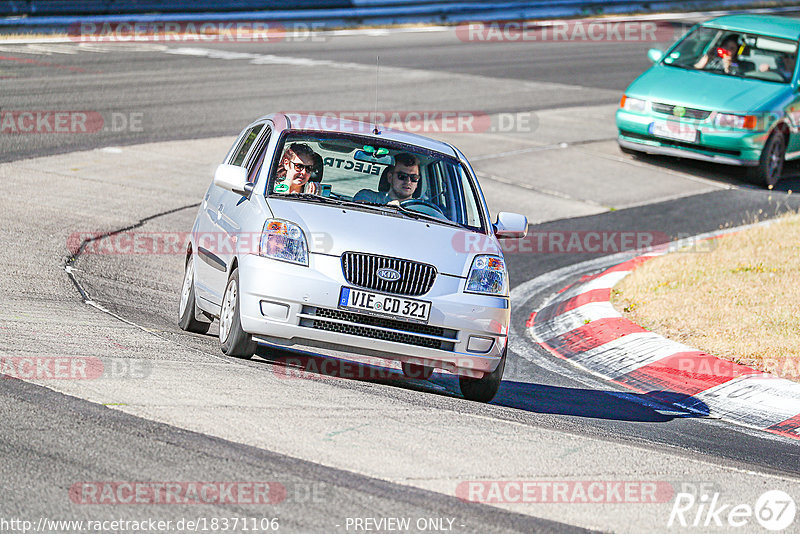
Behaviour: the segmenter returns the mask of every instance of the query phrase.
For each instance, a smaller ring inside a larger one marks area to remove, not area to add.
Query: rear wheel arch
[[[185,270],[182,286],[178,317],[178,324],[181,329],[191,332],[203,334],[207,333],[211,322],[211,317],[197,306],[194,278],[194,265],[192,258],[191,245],[187,250],[184,266]]]
[[[188,264],[191,258],[193,252],[193,248],[191,242],[189,242],[186,249],[184,265]]]
[[[233,260],[232,260],[230,265],[228,266],[227,275],[227,279],[231,279],[230,278],[234,270],[238,269],[238,257],[234,256]]]

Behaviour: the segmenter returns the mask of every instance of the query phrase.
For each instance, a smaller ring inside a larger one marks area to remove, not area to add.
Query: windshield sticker
[[[274,190],[274,191],[278,193],[282,193],[288,191],[289,189],[290,188],[288,184],[283,183],[279,183],[275,185]]]
[[[383,166],[346,159],[328,157],[323,160],[326,167],[348,170],[365,174],[380,175]]]

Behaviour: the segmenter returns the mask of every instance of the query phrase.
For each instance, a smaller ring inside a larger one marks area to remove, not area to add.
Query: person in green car
[[[721,71],[727,74],[731,74],[736,75],[741,73],[743,65],[739,64],[739,56],[742,47],[739,43],[739,37],[735,34],[728,34],[722,41],[719,47],[715,48],[713,47],[696,62],[695,68],[701,70],[712,70]]]
[[[782,81],[786,82],[790,82],[793,77],[796,64],[796,55],[788,55],[775,58],[775,68],[772,68],[766,63],[759,65],[759,71],[764,72],[774,72],[778,74],[782,77]]]

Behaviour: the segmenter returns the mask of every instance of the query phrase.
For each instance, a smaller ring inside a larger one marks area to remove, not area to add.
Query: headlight
[[[290,222],[274,219],[270,219],[265,222],[259,244],[259,255],[275,259],[308,266],[308,249],[305,236],[301,228]]]
[[[497,256],[489,255],[479,255],[474,258],[467,280],[465,291],[468,292],[495,295],[508,295],[508,279],[505,265],[503,259]]]
[[[756,129],[758,121],[756,115],[747,115],[743,116],[741,115],[718,113],[716,116],[715,123],[718,128],[725,129],[743,129],[752,130]]]
[[[620,108],[621,108],[627,111],[636,112],[644,112],[646,108],[646,101],[641,99],[633,98],[623,95],[620,102]]]

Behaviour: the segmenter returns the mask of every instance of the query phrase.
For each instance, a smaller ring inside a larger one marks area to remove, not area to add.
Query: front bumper
[[[653,135],[650,131],[650,125],[657,120],[666,120],[670,117],[663,115],[633,113],[620,109],[616,115],[616,122],[619,133],[618,140],[621,147],[653,154],[659,154],[682,157],[731,165],[748,166],[758,165],[763,147],[768,137],[768,132],[760,131],[725,130],[716,128],[706,121],[687,122],[688,125],[695,127],[700,131],[697,143],[673,140]]]
[[[421,364],[444,369],[459,375],[479,377],[496,369],[506,345],[510,311],[508,298],[462,293],[464,279],[439,273],[431,290],[422,296],[412,298],[429,301],[432,305],[428,325],[419,326],[401,321],[374,317],[338,309],[340,289],[344,285],[354,287],[344,279],[340,257],[310,253],[309,268],[254,255],[244,255],[239,258],[241,323],[245,331],[273,343],[287,346],[324,347],[388,359]]]

